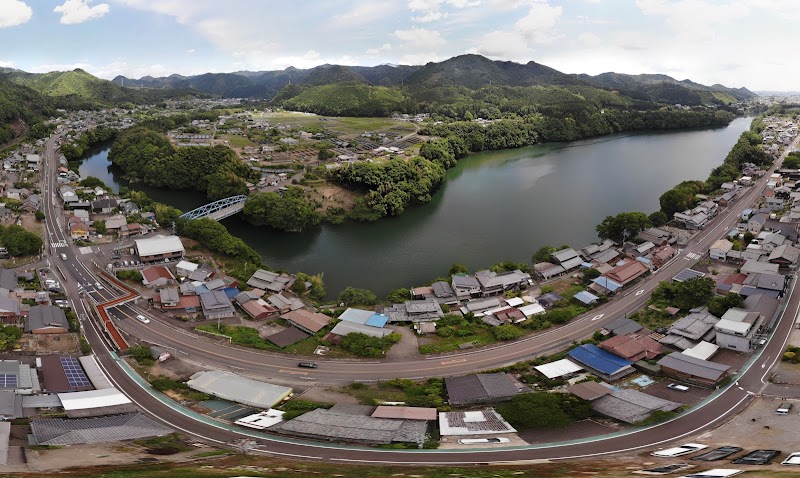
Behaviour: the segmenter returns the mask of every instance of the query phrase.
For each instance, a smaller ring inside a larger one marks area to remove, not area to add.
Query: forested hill
[[[0,145],[4,144],[23,134],[27,133],[32,127],[53,113],[53,109],[48,100],[37,92],[29,88],[0,80]]]
[[[745,100],[755,95],[744,88],[728,88],[721,85],[705,86],[687,80],[679,81],[665,75],[626,75],[610,73],[595,76],[567,74],[533,61],[523,64],[505,61],[494,61],[479,55],[459,55],[447,60],[418,66],[398,65],[381,65],[373,67],[356,67],[336,65],[323,65],[305,70],[290,67],[280,71],[242,71],[231,73],[211,73],[187,77],[176,75],[159,78],[145,77],[137,80],[119,76],[111,82],[120,85],[154,88],[192,88],[206,93],[228,97],[249,97],[271,99],[280,93],[280,98],[286,99],[284,88],[289,87],[296,91],[303,91],[313,87],[344,83],[397,88],[404,91],[419,89],[450,87],[461,87],[473,90],[489,86],[582,86],[612,90],[636,100],[669,104],[679,103],[684,105],[723,104]]]
[[[54,106],[62,108],[85,109],[90,109],[124,103],[144,103],[196,93],[180,88],[166,90],[144,89],[137,89],[122,87],[112,82],[95,77],[80,68],[69,71],[38,74],[19,71],[10,71],[0,74],[0,79],[30,88],[51,99]]]

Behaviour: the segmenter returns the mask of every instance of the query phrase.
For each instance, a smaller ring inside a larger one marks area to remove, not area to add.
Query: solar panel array
[[[66,375],[69,386],[75,388],[90,387],[91,383],[85,373],[78,360],[74,357],[61,357],[60,359],[62,367]]]
[[[0,388],[13,388],[17,387],[18,382],[18,378],[16,374],[6,374],[0,373]]]

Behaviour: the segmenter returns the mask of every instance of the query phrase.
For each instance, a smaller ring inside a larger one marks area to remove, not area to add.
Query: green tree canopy
[[[653,227],[659,227],[664,225],[668,223],[670,219],[665,212],[659,210],[649,215],[650,222]]]
[[[389,292],[386,297],[387,302],[394,303],[402,303],[406,301],[411,299],[411,291],[407,288],[397,288],[399,289],[394,289]]]
[[[724,296],[716,296],[710,299],[708,303],[708,309],[711,314],[717,317],[720,317],[726,313],[729,308],[740,308],[744,307],[744,298],[740,295],[736,293],[730,293]]]
[[[564,428],[574,421],[589,418],[592,414],[590,403],[568,394],[535,392],[533,393],[525,393],[514,396],[511,401],[496,406],[496,410],[512,425],[519,429],[545,429]]]
[[[707,305],[714,295],[715,283],[713,279],[703,277],[691,279],[683,282],[661,282],[652,294],[653,301],[661,301],[679,308],[682,310],[688,310],[697,307]]]
[[[607,216],[601,223],[596,226],[596,230],[600,239],[610,239],[615,242],[620,243],[633,237],[637,234],[651,225],[650,219],[646,214],[639,212],[624,212],[613,216]]]
[[[343,303],[347,306],[358,304],[359,305],[373,305],[377,303],[377,297],[375,293],[370,290],[350,287],[348,287],[339,293],[339,302]]]
[[[305,200],[303,190],[295,187],[290,187],[282,195],[276,192],[261,193],[249,196],[244,207],[244,216],[252,223],[258,225],[268,225],[274,228],[292,232],[298,232],[316,225],[321,221],[321,217],[312,204]]]

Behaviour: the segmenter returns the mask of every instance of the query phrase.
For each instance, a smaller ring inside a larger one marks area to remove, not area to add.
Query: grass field
[[[419,346],[420,353],[425,354],[431,354],[455,351],[459,350],[459,345],[464,343],[475,342],[475,347],[479,347],[498,342],[488,326],[474,328],[476,333],[466,336],[461,336],[443,337],[435,336],[425,337],[431,342]]]
[[[274,113],[255,114],[253,118],[263,118],[271,124],[289,124],[293,126],[325,128],[343,134],[358,134],[367,131],[386,131],[390,129],[399,134],[406,134],[416,132],[416,126],[411,123],[387,118],[345,117],[328,117],[289,112],[272,112]]]
[[[252,147],[257,146],[254,142],[250,141],[247,137],[239,135],[227,134],[222,136],[218,138],[222,140],[227,140],[230,147],[237,148],[242,148],[248,146]]]

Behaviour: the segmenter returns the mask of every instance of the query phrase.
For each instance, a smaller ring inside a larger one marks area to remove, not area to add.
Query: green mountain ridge
[[[27,129],[49,116],[54,112],[49,100],[33,89],[6,81],[0,80],[0,145],[7,143],[26,131]]]

